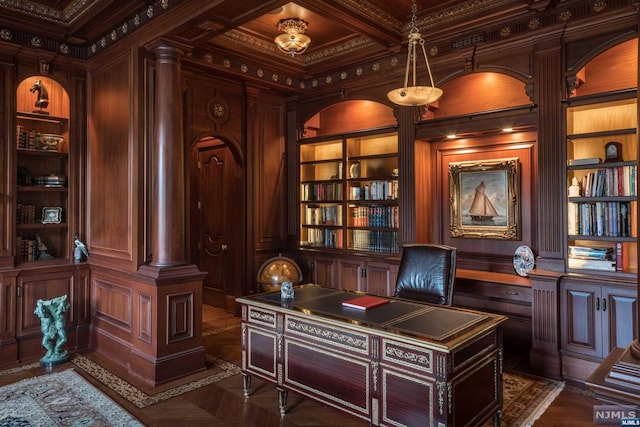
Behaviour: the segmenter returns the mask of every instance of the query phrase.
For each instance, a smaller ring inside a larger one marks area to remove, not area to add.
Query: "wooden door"
[[[336,281],[336,262],[332,259],[319,257],[314,259],[313,264],[313,279],[314,283],[323,286],[338,288]]]
[[[383,296],[393,296],[395,289],[395,281],[397,274],[394,275],[389,264],[383,263],[376,263],[372,262],[367,264],[366,273],[366,282],[367,280],[366,292],[371,294]]]
[[[601,290],[599,286],[582,283],[568,282],[561,284],[561,305],[563,313],[561,330],[562,342],[562,349],[573,352],[595,357],[602,357],[602,305]]]
[[[603,288],[602,297],[602,304],[603,320],[606,324],[602,331],[606,334],[603,341],[609,346],[605,350],[605,356],[616,347],[625,348],[631,343],[633,339],[638,337],[637,324],[638,326],[637,309],[637,293],[635,289]]]
[[[220,145],[206,146],[198,150],[198,178],[197,191],[198,231],[197,262],[199,269],[205,272],[203,302],[217,307],[231,308],[232,304],[228,299],[241,292],[243,275],[240,268],[243,257],[244,216],[242,206],[244,195],[241,177],[241,168],[236,162],[229,148],[220,141]]]
[[[350,291],[365,291],[363,283],[366,270],[362,261],[358,260],[342,259],[340,262],[340,289]]]

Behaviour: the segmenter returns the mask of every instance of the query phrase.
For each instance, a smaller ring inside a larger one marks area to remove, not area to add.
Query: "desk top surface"
[[[295,289],[295,296],[293,300],[281,300],[280,291],[238,298],[239,303],[253,305],[264,305],[282,310],[355,324],[389,332],[442,343],[453,340],[459,336],[497,326],[504,321],[507,317],[493,314],[435,305],[388,297],[389,303],[365,310],[343,307],[342,302],[364,295],[362,294],[309,285]]]

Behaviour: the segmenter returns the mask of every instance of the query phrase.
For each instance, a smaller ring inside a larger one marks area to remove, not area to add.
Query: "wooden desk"
[[[242,366],[245,396],[249,397],[251,375],[278,385],[280,412],[285,415],[287,392],[291,390],[380,426],[477,426],[492,418],[497,426],[502,405],[502,323],[506,320],[504,316],[461,309],[430,305],[391,298],[389,303],[366,311],[344,308],[341,303],[358,295],[353,293],[308,285],[296,290],[293,302],[281,302],[279,292],[237,298],[242,307]]]

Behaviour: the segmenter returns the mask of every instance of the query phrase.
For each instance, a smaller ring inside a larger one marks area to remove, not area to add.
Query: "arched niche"
[[[395,126],[397,122],[392,109],[387,105],[372,101],[366,100],[350,100],[334,104],[323,109],[306,121],[304,125],[302,137],[306,138],[310,137],[344,133],[391,126]]]
[[[582,96],[633,88],[637,87],[638,63],[638,38],[633,38],[609,48],[591,59],[574,75],[570,75],[567,79],[567,84],[570,97]]]
[[[44,114],[56,117],[69,118],[70,104],[68,93],[60,83],[50,77],[39,75],[35,75],[26,78],[20,82],[16,90],[16,106],[18,112],[33,113],[40,112],[40,108],[35,105],[38,93],[29,91],[39,79],[47,90],[49,102],[47,107],[41,110]]]
[[[443,95],[437,102],[429,107],[424,119],[436,119],[501,109],[531,104],[531,101],[526,91],[525,83],[509,75],[493,72],[480,72],[461,76],[442,85]]]

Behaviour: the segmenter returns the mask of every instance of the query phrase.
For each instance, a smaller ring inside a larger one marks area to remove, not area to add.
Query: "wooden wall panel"
[[[286,151],[284,133],[284,103],[279,99],[273,99],[269,101],[260,101],[257,110],[255,139],[252,146],[253,170],[255,189],[253,193],[255,228],[254,232],[255,238],[256,250],[272,249],[281,245],[286,238],[286,179],[287,175],[286,164]]]
[[[536,176],[535,172],[536,136],[534,132],[516,132],[511,134],[503,134],[436,144],[439,174],[436,178],[435,184],[441,191],[438,206],[441,222],[439,242],[457,247],[460,255],[460,264],[464,265],[465,254],[470,255],[468,262],[476,263],[480,261],[478,254],[483,254],[497,258],[503,257],[506,263],[503,267],[512,272],[511,258],[516,248],[523,243],[535,248],[536,244],[533,223],[536,211],[536,206],[534,189]],[[520,239],[516,240],[503,239],[451,237],[449,232],[450,216],[450,202],[451,195],[449,189],[449,163],[454,162],[479,161],[518,157],[519,165],[519,185],[518,192]],[[490,269],[500,269],[499,265],[489,268],[483,265],[468,264],[465,268]]]
[[[89,81],[89,101],[90,119],[88,130],[88,207],[87,211],[88,239],[91,250],[92,262],[103,263],[122,261],[129,265],[133,261],[132,232],[135,231],[132,199],[135,195],[133,171],[137,169],[137,165],[133,164],[131,125],[131,92],[130,94],[132,58],[128,56],[122,56],[111,63],[96,69],[91,74]]]
[[[525,91],[525,83],[508,75],[492,72],[481,72],[460,77],[443,85],[443,97],[439,100],[435,109],[434,117],[439,118],[493,110],[532,103]]]

